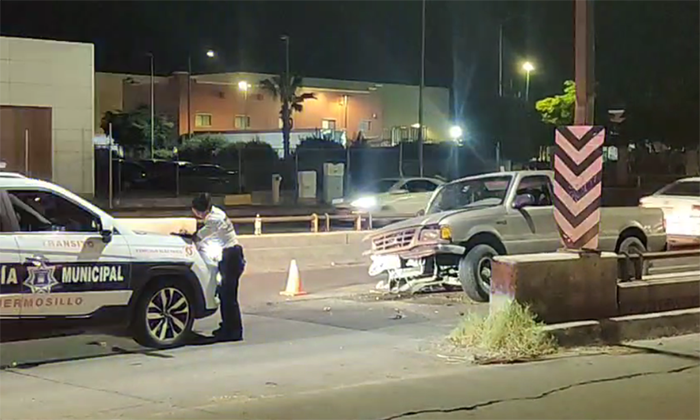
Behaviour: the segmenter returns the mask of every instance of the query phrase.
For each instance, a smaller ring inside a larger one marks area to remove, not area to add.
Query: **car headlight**
[[[223,248],[218,244],[214,243],[210,243],[202,246],[202,252],[206,258],[213,262],[217,262],[221,261]]]
[[[363,209],[369,209],[374,207],[377,205],[377,201],[375,197],[362,197],[358,199],[357,199],[352,202],[351,201],[351,206]]]
[[[443,225],[434,225],[432,226],[427,226],[422,229],[419,236],[419,241],[424,242],[449,241],[452,239],[451,230],[449,226]]]

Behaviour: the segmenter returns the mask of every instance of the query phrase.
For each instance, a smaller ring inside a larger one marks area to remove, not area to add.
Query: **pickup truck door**
[[[531,194],[535,199],[534,204],[518,209],[511,207],[507,209],[508,213],[507,221],[510,243],[506,244],[510,252],[515,254],[524,253],[553,252],[560,247],[560,240],[553,212],[552,188],[550,178],[545,175],[524,176],[516,188],[516,196],[524,194]]]
[[[19,247],[20,261],[24,269],[21,280],[23,297],[22,317],[33,316],[88,316],[103,307],[127,305],[131,295],[129,287],[131,268],[131,254],[125,238],[115,231],[107,244],[100,236],[100,217],[74,202],[50,190],[26,188],[6,191],[15,221],[14,236]]]

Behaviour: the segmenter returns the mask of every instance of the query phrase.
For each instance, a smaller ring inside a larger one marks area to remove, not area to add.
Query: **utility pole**
[[[284,41],[285,45],[285,74],[287,78],[289,78],[290,72],[290,56],[289,52],[290,46],[290,38],[288,35],[284,35],[280,38]]]
[[[499,98],[503,96],[503,33],[505,21],[502,21],[499,26],[499,77],[498,94]]]
[[[419,151],[419,176],[424,177],[424,163],[423,148],[424,142],[423,105],[423,93],[425,81],[425,36],[426,14],[426,0],[422,0],[421,34],[421,67],[419,93],[419,111],[418,120],[419,130],[418,135]]]
[[[191,53],[188,57],[188,68],[187,91],[187,113],[188,121],[187,125],[188,129],[188,139],[192,138],[191,121],[191,76],[192,70],[191,57]]]
[[[577,125],[592,125],[594,117],[594,100],[595,96],[594,89],[595,78],[594,71],[594,41],[593,0],[575,0],[575,72],[576,100],[574,122]]]
[[[148,53],[150,60],[150,109],[151,113],[150,124],[150,158],[154,160],[154,128],[155,122],[154,99],[154,57],[153,53]]]

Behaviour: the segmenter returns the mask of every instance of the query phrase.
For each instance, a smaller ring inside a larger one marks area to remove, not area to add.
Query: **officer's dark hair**
[[[210,211],[212,206],[211,201],[211,197],[209,193],[202,193],[192,199],[192,208],[199,212],[206,212]]]

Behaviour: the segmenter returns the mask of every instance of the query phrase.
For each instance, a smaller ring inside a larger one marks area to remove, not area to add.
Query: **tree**
[[[110,122],[112,126],[112,134],[116,143],[120,145],[130,154],[142,153],[145,149],[150,149],[151,127],[151,123],[150,108],[146,105],[139,105],[134,111],[109,111],[104,114],[100,125],[104,132],[108,134]],[[154,122],[154,148],[159,149],[169,147],[174,137],[174,124],[165,116],[156,114]]]
[[[226,145],[226,140],[222,135],[214,134],[198,134],[186,140],[179,149],[179,157],[183,159],[198,163],[212,163],[221,149]]]
[[[564,93],[561,95],[556,95],[552,97],[548,97],[540,100],[535,103],[535,109],[540,113],[542,122],[558,126],[563,125],[571,125],[574,120],[574,114],[576,99],[576,91],[575,82],[571,80],[564,81]]]
[[[293,124],[292,116],[294,112],[301,112],[303,109],[303,102],[308,99],[315,99],[314,93],[307,93],[297,94],[297,92],[302,86],[302,78],[298,76],[279,75],[269,79],[263,80],[261,83],[262,88],[271,94],[275,99],[279,99],[281,103],[280,113],[280,117],[282,121],[282,129],[284,153],[284,158],[287,159],[290,155],[290,136]]]

